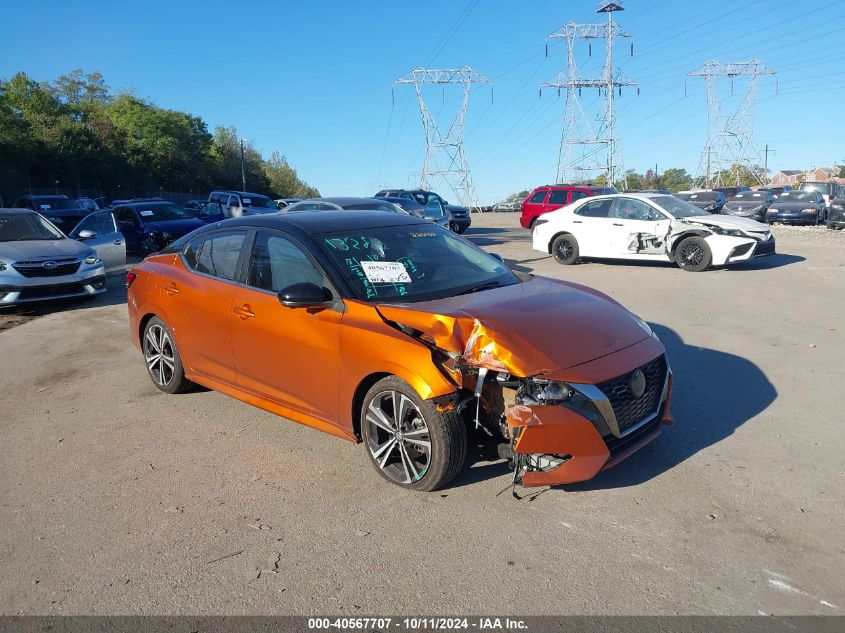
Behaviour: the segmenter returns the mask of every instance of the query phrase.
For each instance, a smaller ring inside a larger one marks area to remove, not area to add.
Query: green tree
[[[264,169],[272,192],[276,197],[283,198],[299,197],[306,198],[319,197],[319,192],[299,179],[294,169],[289,166],[285,157],[275,150],[269,160],[264,163]]]
[[[684,168],[668,168],[663,173],[659,181],[659,186],[674,192],[690,188],[693,183],[693,178]]]

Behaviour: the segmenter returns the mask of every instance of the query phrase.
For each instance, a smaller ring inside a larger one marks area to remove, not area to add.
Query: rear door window
[[[565,205],[567,201],[568,191],[564,190],[552,190],[549,197],[548,204],[553,205]]]
[[[613,199],[603,199],[585,203],[575,211],[575,214],[585,217],[598,218],[608,218],[613,203]]]
[[[246,234],[244,231],[234,231],[230,232],[219,232],[207,235],[196,255],[194,269],[199,272],[211,275],[227,280],[235,280],[239,258]]]
[[[572,190],[571,195],[571,203],[589,196],[589,192],[582,190]]]

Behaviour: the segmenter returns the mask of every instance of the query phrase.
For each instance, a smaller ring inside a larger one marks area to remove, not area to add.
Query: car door
[[[585,256],[605,257],[612,251],[610,245],[610,231],[612,222],[609,216],[613,201],[612,197],[595,200],[590,200],[577,207],[573,212],[572,225],[572,232],[578,242],[580,255]]]
[[[544,203],[549,192],[549,188],[543,188],[535,191],[528,200],[526,200],[522,206],[522,215],[521,222],[523,227],[530,228],[533,223],[534,219],[544,212]]]
[[[329,288],[329,282],[319,267],[302,246],[287,234],[268,230],[256,232],[246,267],[245,284],[235,290],[230,317],[232,346],[238,383],[242,388],[335,424],[338,418],[339,330],[343,307],[339,298],[334,306],[323,309],[292,308],[281,305],[277,292],[296,283],[308,282]]]
[[[569,203],[569,190],[563,189],[551,189],[548,200],[544,206],[544,212],[549,212],[565,206]]]
[[[126,250],[136,252],[140,252],[141,229],[140,222],[134,210],[128,207],[119,207],[114,210],[114,214],[118,230],[124,237]]]
[[[241,265],[242,250],[249,234],[248,230],[221,229],[201,234],[189,242],[178,256],[179,260],[169,271],[168,278],[164,279],[160,291],[160,301],[186,362],[193,370],[217,380],[232,384],[236,382],[230,335],[230,318],[233,298]]]
[[[125,267],[126,261],[126,247],[124,237],[118,230],[114,217],[110,211],[102,210],[89,214],[70,232],[69,237],[83,242],[95,250],[103,262],[106,274],[109,274],[122,271]]]
[[[609,232],[610,257],[623,258],[666,258],[665,239],[670,230],[671,220],[645,201],[632,198],[619,197],[614,199],[609,215],[611,220]]]

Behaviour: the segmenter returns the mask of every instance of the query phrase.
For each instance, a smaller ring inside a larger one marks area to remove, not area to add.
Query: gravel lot
[[[486,249],[502,254],[513,267],[588,284],[612,295],[654,325],[666,345],[676,378],[673,411],[677,420],[655,444],[587,484],[533,492],[521,501],[511,498],[506,465],[474,458],[451,488],[435,494],[410,494],[383,482],[368,464],[363,448],[273,416],[212,391],[166,397],[146,377],[142,359],[127,340],[125,296],[119,284],[93,302],[0,316],[0,321],[35,319],[0,333],[0,433],[0,561],[0,612],[7,614],[480,614],[842,614],[845,609],[845,467],[841,403],[842,353],[845,348],[845,232],[777,226],[779,255],[745,266],[693,275],[668,266],[586,263],[564,268],[530,248],[530,238],[511,213],[474,215],[469,237]]]

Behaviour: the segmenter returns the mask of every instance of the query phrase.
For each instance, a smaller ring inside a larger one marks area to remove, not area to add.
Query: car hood
[[[444,205],[444,209],[450,212],[456,212],[468,214],[469,210],[465,207],[462,206],[449,204],[450,205]]]
[[[82,257],[88,255],[92,249],[78,241],[68,238],[56,240],[32,240],[26,241],[0,242],[0,257],[16,261],[31,259],[43,259],[48,260],[52,258]]]
[[[693,224],[701,224],[707,226],[716,226],[727,229],[736,229],[756,231],[768,231],[768,226],[750,218],[724,215],[713,215],[711,216],[696,216],[688,218],[684,218],[682,221]]]
[[[577,284],[541,277],[533,277],[527,281],[509,286],[438,300],[399,305],[379,303],[376,307],[384,319],[418,330],[422,337],[445,351],[460,354],[465,362],[510,372],[517,376],[530,376],[568,369],[624,349],[649,337],[638,318],[611,298],[593,289]]]
[[[718,200],[688,200],[689,203],[695,206],[700,208],[704,208],[712,206],[718,206]]]
[[[145,222],[145,226],[155,231],[180,236],[188,233],[198,228],[205,226],[204,222],[198,218],[187,218],[180,219]]]
[[[764,206],[767,202],[760,200],[757,201],[753,200],[745,200],[737,201],[736,200],[727,202],[722,209],[729,210],[746,210],[753,209]]]
[[[776,202],[770,206],[769,210],[798,211],[810,208],[815,209],[819,204],[813,201],[797,202],[785,202]]]

